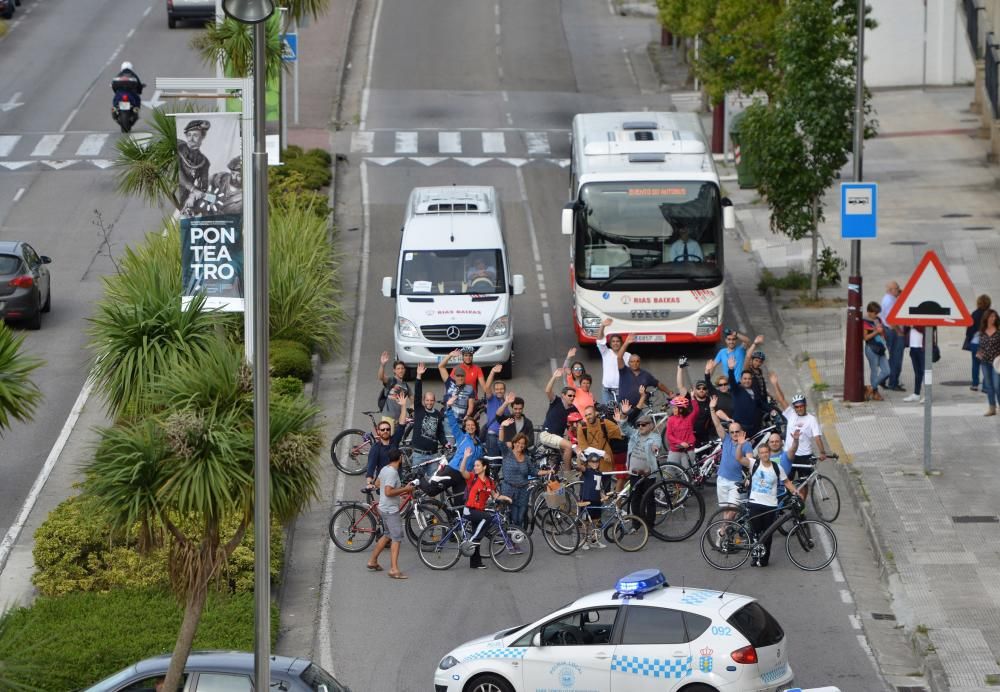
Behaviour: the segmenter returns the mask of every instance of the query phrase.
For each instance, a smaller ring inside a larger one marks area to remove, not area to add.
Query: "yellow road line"
[[[823,436],[827,442],[830,450],[839,456],[840,463],[847,464],[853,464],[853,458],[845,450],[836,429],[837,418],[833,401],[829,400],[822,400],[817,407],[818,418],[823,428]],[[815,359],[809,357],[808,364],[814,384],[821,384],[822,380]]]

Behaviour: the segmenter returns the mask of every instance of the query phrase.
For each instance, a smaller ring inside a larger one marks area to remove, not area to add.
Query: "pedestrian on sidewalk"
[[[1000,397],[1000,373],[995,366],[997,360],[1000,356],[1000,319],[996,310],[986,308],[982,318],[979,335],[980,343],[976,354],[981,364],[982,372],[983,388],[987,395],[989,408],[984,416],[995,416],[997,411],[997,402]]]
[[[895,391],[905,391],[905,387],[901,386],[900,379],[904,350],[907,344],[903,327],[894,326],[886,329],[884,335],[888,351],[889,374],[888,381],[878,383],[884,388]],[[886,284],[886,292],[881,301],[881,314],[888,316],[900,294],[900,287],[896,281],[891,281]]]
[[[971,314],[972,322],[967,329],[962,349],[970,352],[972,361],[971,366],[971,391],[978,391],[981,367],[981,362],[977,356],[982,318],[985,311],[991,307],[991,297],[985,294],[977,297],[976,308]]]
[[[881,307],[879,303],[872,301],[867,304],[866,314],[863,320],[863,335],[865,355],[870,369],[870,382],[865,391],[865,400],[883,401],[878,389],[880,384],[888,379],[890,375],[890,367],[887,354],[888,346],[885,336],[889,330],[883,323],[880,317]]]
[[[914,373],[915,384],[914,385],[914,392],[903,399],[906,402],[918,402],[923,403],[924,399],[921,395],[925,365],[924,331],[925,327],[907,327],[907,340],[910,352],[910,358]]]
[[[403,454],[395,448],[389,455],[389,463],[380,470],[377,481],[380,492],[378,508],[386,527],[388,534],[380,538],[367,565],[368,571],[382,571],[379,561],[379,556],[390,543],[390,569],[387,575],[391,578],[401,580],[409,578],[400,571],[398,561],[403,532],[403,526],[400,514],[400,497],[413,492],[414,488],[412,484],[401,485],[399,470]]]

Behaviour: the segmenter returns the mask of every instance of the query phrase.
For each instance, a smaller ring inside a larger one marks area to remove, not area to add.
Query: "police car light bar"
[[[618,580],[616,584],[616,596],[627,597],[640,596],[662,587],[669,586],[662,572],[657,569],[647,569],[634,572]]]

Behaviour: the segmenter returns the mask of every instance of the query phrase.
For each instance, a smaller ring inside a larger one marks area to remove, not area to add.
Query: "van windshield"
[[[502,255],[499,249],[479,249],[457,250],[404,251],[399,284],[401,295],[476,295],[504,293],[507,289]]]

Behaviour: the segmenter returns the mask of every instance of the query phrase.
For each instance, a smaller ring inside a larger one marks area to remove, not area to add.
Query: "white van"
[[[402,234],[396,277],[383,277],[382,294],[396,300],[394,336],[396,357],[412,369],[419,361],[434,367],[441,356],[459,348],[470,346],[476,348],[475,363],[485,368],[500,362],[504,367],[501,377],[510,378],[513,335],[511,296],[524,293],[524,276],[510,274],[502,226],[501,208],[495,188],[484,186],[453,186],[414,189],[409,197]]]

